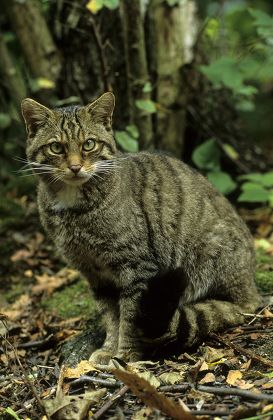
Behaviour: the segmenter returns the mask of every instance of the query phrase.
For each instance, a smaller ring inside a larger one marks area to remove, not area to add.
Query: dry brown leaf
[[[210,372],[206,374],[199,382],[199,384],[204,384],[211,383],[215,382],[216,379],[214,374]]]
[[[157,388],[161,385],[159,380],[149,371],[146,371],[142,372],[138,372],[137,375],[142,378],[143,378],[147,381],[153,386],[156,388]]]
[[[270,381],[262,385],[262,388],[265,389],[273,389],[273,381]]]
[[[204,349],[204,357],[206,362],[208,363],[212,363],[218,361],[224,357],[225,355],[222,349],[216,349],[209,346],[206,346]]]
[[[46,272],[41,275],[36,275],[35,277],[38,283],[32,287],[32,291],[37,294],[41,293],[45,291],[49,294],[51,294],[57,289],[65,285],[70,284],[77,280],[79,277],[79,272],[72,269],[66,268],[59,271],[56,275],[52,276],[48,275]]]
[[[31,305],[31,300],[29,295],[25,294],[22,294],[19,299],[16,300],[13,304],[9,305],[8,309],[4,309],[6,308],[1,309],[2,314],[6,316],[9,320],[15,321],[21,318],[23,313],[27,308],[27,307]]]
[[[266,308],[262,311],[262,315],[267,318],[273,318],[273,313]]]
[[[209,370],[209,367],[206,361],[203,361],[203,362],[199,370],[200,371],[204,371]]]
[[[237,387],[244,390],[248,390],[253,388],[254,386],[254,384],[249,382],[246,382],[246,381],[242,379],[238,379],[237,381],[236,379],[235,386]]]
[[[153,415],[154,410],[149,407],[144,407],[133,414],[132,419],[133,420],[145,420],[149,419],[150,416]],[[155,416],[151,417],[154,418],[154,417]]]
[[[21,250],[17,250],[10,258],[10,259],[12,262],[25,261],[29,259],[29,258],[33,256],[33,252],[28,250],[29,249],[19,249]]]
[[[242,378],[242,372],[238,370],[230,370],[226,379],[226,382],[230,385],[235,385],[235,384],[237,380]]]
[[[88,360],[83,360],[74,368],[64,367],[64,378],[70,378],[70,379],[74,378],[78,378],[82,375],[87,373],[91,371],[98,371],[98,369],[96,369],[93,363]]]
[[[152,385],[144,379],[139,377],[139,376],[129,372],[116,369],[113,372],[117,378],[126,384],[136,396],[140,399],[151,408],[155,408],[161,411],[167,415],[174,419],[181,420],[195,420],[195,416],[192,415],[179,405],[167,397],[163,394],[159,393]]]
[[[163,384],[170,385],[177,383],[182,381],[182,378],[180,374],[176,372],[165,372],[158,376],[158,378]]]
[[[80,395],[66,396],[61,392],[59,396],[52,400],[47,400],[43,401],[48,416],[54,418],[54,420],[81,420],[86,417],[91,404],[99,401],[107,394],[107,390],[104,388],[98,390],[86,392],[85,394]]]
[[[244,371],[248,370],[251,364],[252,360],[250,358],[248,361],[240,365],[240,370],[244,370]]]

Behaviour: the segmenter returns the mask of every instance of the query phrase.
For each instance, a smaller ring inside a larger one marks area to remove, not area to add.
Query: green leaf
[[[155,102],[154,102],[151,100],[136,100],[135,103],[138,108],[148,113],[155,113],[157,111]]]
[[[259,9],[257,9],[249,8],[248,10],[250,14],[255,20],[254,24],[258,26],[273,26],[273,20],[270,16],[270,15],[266,13]]]
[[[4,113],[0,113],[0,130],[3,130],[10,126],[11,122],[11,118],[8,114]]]
[[[255,109],[255,105],[253,101],[249,100],[240,100],[235,106],[238,111],[245,112],[250,112],[254,110]]]
[[[12,408],[8,407],[5,409],[5,412],[14,418],[14,419],[19,420],[20,420],[20,419],[16,413]]]
[[[142,90],[144,93],[148,93],[152,91],[152,86],[150,82],[146,82]]]
[[[258,189],[258,191],[261,187],[261,185],[257,183],[253,182],[246,182],[241,185],[241,189],[244,191],[251,191],[255,190],[254,191]]]
[[[261,186],[259,186],[259,188],[247,190],[248,191],[243,191],[241,195],[238,197],[238,201],[241,202],[266,202],[268,201],[270,197],[270,193],[266,189]]]
[[[122,148],[124,151],[133,153],[138,151],[138,143],[135,138],[132,137],[128,132],[124,131],[116,131],[115,133],[115,137],[117,142]]]
[[[235,91],[243,87],[244,78],[243,74],[240,69],[238,64],[238,60],[232,57],[228,56],[224,56],[214,61],[208,65],[204,65],[200,66],[200,70],[208,77],[211,82],[219,86],[221,84]]]
[[[259,183],[261,183],[262,182],[263,174],[259,173],[248,173],[250,174],[241,175],[237,178],[240,180],[246,180],[253,181]]]
[[[239,158],[239,154],[238,153],[234,148],[234,147],[229,144],[225,143],[224,143],[222,147],[223,147],[223,149],[227,156],[234,160],[237,160]]]
[[[273,171],[263,174],[261,181],[262,185],[265,187],[273,187]]]
[[[139,133],[138,129],[136,125],[128,125],[127,127],[126,125],[126,130],[129,134],[129,135],[135,139],[138,139],[139,137]]]
[[[116,9],[119,5],[119,0],[103,0],[103,2],[104,6],[112,10]]]
[[[217,171],[219,172],[209,172],[207,175],[208,180],[222,193],[226,195],[230,193],[236,189],[237,185],[232,179],[229,174],[221,171]]]
[[[203,143],[195,148],[192,155],[192,159],[194,163],[198,168],[207,170],[216,171],[220,171],[220,151],[215,139],[212,138]]]

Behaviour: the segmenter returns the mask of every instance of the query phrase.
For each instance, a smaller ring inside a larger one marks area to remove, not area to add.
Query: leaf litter
[[[1,296],[0,335],[0,418],[35,419],[73,419],[78,420],[92,418],[131,418],[136,420],[160,418],[203,419],[217,418],[224,419],[269,419],[273,414],[273,305],[267,305],[257,314],[246,314],[246,323],[218,335],[213,334],[194,352],[185,352],[175,357],[156,362],[150,361],[129,364],[114,370],[99,369],[86,359],[75,366],[59,366],[60,346],[81,330],[86,322],[83,315],[65,319],[52,311],[41,307],[42,299],[76,282],[80,273],[66,267],[62,259],[54,254],[52,246],[40,231],[36,231],[36,224],[27,223],[25,232],[7,231],[1,241],[8,242],[12,238],[13,246],[7,257],[10,261],[5,266],[3,277],[0,281],[0,289],[5,290],[7,283],[12,291],[11,297]],[[273,271],[273,229],[264,228],[255,243],[260,246],[261,239],[270,259],[262,267]],[[257,230],[261,221],[273,224],[267,213],[247,215],[253,218]],[[18,292],[17,285],[24,285]]]

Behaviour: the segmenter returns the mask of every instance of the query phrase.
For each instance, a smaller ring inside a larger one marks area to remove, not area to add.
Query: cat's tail
[[[156,351],[164,352],[164,347],[168,353],[173,352],[182,351],[188,348],[193,347],[201,343],[205,337],[211,333],[223,330],[230,327],[238,325],[244,322],[245,318],[244,313],[253,313],[259,305],[260,301],[258,294],[254,293],[250,299],[245,303],[239,304],[226,301],[211,299],[202,301],[195,303],[187,304],[176,310],[169,325],[168,330],[164,335],[153,340],[153,345],[157,348]]]

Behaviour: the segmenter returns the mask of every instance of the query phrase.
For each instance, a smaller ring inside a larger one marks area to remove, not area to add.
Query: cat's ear
[[[103,124],[107,130],[110,130],[112,126],[112,117],[115,105],[115,98],[114,94],[110,92],[106,92],[98,98],[98,99],[91,103],[86,106],[85,109],[90,116],[91,116],[94,121],[99,122]]]
[[[27,130],[29,136],[34,136],[39,128],[45,124],[47,120],[53,118],[53,111],[32,99],[27,98],[23,100],[21,105],[23,118],[24,118]]]

